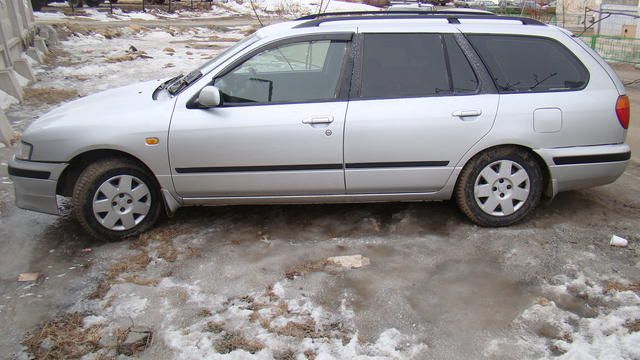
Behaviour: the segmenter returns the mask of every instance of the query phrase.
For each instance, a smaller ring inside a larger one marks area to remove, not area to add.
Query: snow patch
[[[127,297],[119,297],[114,301],[113,310],[113,316],[116,318],[126,318],[128,317],[135,318],[139,316],[147,309],[148,305],[148,299],[139,297],[136,295],[132,294]]]
[[[100,325],[105,323],[107,322],[107,318],[103,316],[97,316],[92,315],[85,317],[83,320],[83,326],[85,329],[96,325]]]
[[[500,357],[511,353],[515,348],[532,358],[554,358],[568,360],[581,359],[640,359],[640,332],[634,331],[630,326],[640,321],[640,297],[634,291],[607,287],[600,285],[614,280],[609,279],[590,279],[583,274],[579,274],[573,279],[562,276],[555,279],[560,284],[543,286],[542,290],[546,297],[539,300],[521,313],[512,324],[514,338],[494,339],[486,348],[484,354],[490,357]],[[625,281],[615,280],[618,284]]]
[[[87,19],[103,22],[112,22],[134,20],[150,21],[159,19],[194,18],[202,19],[243,15],[255,16],[255,12],[260,16],[281,16],[286,15],[294,17],[321,12],[370,11],[376,11],[380,8],[360,3],[341,1],[330,1],[322,2],[315,0],[255,0],[252,7],[251,2],[247,0],[239,3],[234,0],[228,0],[213,3],[209,9],[199,10],[179,10],[173,13],[169,13],[155,9],[148,12],[133,11],[125,12],[120,9],[114,9],[112,14],[94,9],[82,9],[83,14],[66,15],[61,12],[50,13],[46,12],[34,12],[36,19],[46,20]]]
[[[1,90],[0,91],[0,110],[4,110],[10,107],[11,105],[19,103],[18,99],[8,94]]]

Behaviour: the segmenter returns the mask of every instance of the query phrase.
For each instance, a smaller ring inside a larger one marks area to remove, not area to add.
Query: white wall
[[[32,33],[34,21],[30,0],[0,0],[0,69],[4,69],[12,67],[13,61],[20,58],[23,51],[25,50],[23,44],[29,44],[32,40]]]
[[[22,83],[19,79],[35,80],[29,64],[22,56],[29,46],[33,45],[34,39],[34,18],[30,0],[0,0],[0,145],[3,143],[10,147],[10,140],[14,137],[12,129],[2,111],[3,107],[22,99]]]
[[[630,37],[640,38],[640,19],[629,16],[617,15],[612,15],[604,19],[598,24],[598,35],[623,36],[623,29],[625,25],[630,26],[636,26],[636,33],[627,35]],[[619,13],[623,13],[635,15],[639,15],[640,14],[638,6],[628,5],[602,4],[601,11],[609,11]],[[603,13],[602,18],[606,17]]]

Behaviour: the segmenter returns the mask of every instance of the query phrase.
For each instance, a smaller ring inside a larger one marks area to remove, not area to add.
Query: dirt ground
[[[0,353],[10,358],[66,358],[88,354],[86,359],[132,356],[149,359],[248,358],[271,359],[388,358],[441,359],[500,358],[617,358],[640,359],[640,257],[640,87],[629,87],[633,113],[628,139],[635,153],[627,170],[613,185],[565,193],[541,205],[527,221],[502,229],[477,228],[464,218],[452,202],[293,206],[254,206],[182,209],[149,233],[128,241],[108,243],[92,240],[67,216],[57,217],[16,209],[6,167],[13,149],[0,148]],[[59,54],[38,72],[43,88],[60,87],[67,89],[63,97],[50,96],[12,107],[7,115],[18,130],[59,102],[123,82],[110,73],[80,74],[87,79],[72,78],[90,61],[107,63],[111,50],[87,59],[92,34],[81,34],[53,49]],[[188,66],[200,58],[194,49],[176,48],[175,55],[162,55],[163,44],[147,43],[145,50],[155,58],[142,76],[166,75],[164,65],[168,58],[181,67],[181,55]],[[327,261],[327,257],[358,254],[367,257],[371,264],[348,270]],[[137,32],[101,41],[99,47],[122,47],[130,42],[148,40]],[[617,68],[623,80],[640,79],[640,71],[624,66]],[[18,283],[15,279],[22,272],[41,272],[38,282]],[[627,249],[608,246],[613,233],[630,240]]]

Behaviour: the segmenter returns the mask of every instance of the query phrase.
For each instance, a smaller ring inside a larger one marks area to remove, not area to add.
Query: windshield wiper
[[[167,90],[171,95],[175,95],[183,89],[199,79],[203,75],[199,70],[195,70],[184,76],[179,76],[173,81],[167,85]]]
[[[537,74],[534,74],[534,78],[535,84],[530,87],[529,90],[533,90],[534,89],[541,84],[547,80],[557,75],[559,73],[555,72],[553,73],[551,73],[546,77],[540,80],[538,80]]]

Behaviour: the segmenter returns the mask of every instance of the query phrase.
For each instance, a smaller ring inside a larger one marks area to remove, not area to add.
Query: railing
[[[597,51],[603,59],[610,61],[640,64],[640,38],[621,37],[617,36],[593,35],[591,36],[581,36],[580,38],[593,49]]]

